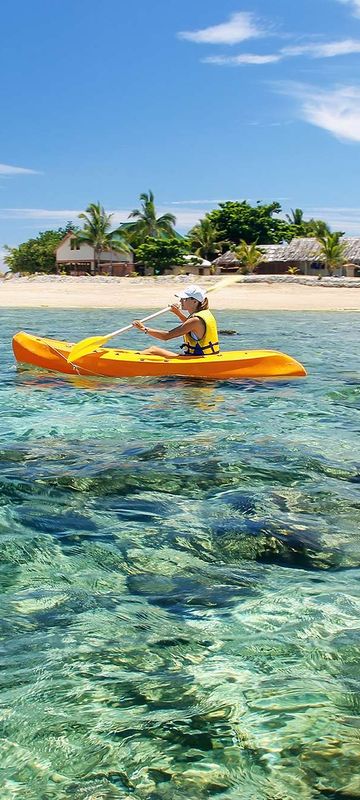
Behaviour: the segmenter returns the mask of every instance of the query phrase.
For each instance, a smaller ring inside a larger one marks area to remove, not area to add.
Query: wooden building
[[[70,232],[64,238],[56,250],[56,268],[57,272],[65,271],[69,274],[74,275],[96,274],[97,261],[94,248],[85,243],[77,244],[75,234]],[[101,252],[100,259],[100,266],[97,274],[103,275],[120,276],[124,276],[130,274],[133,270],[133,254],[110,250]]]

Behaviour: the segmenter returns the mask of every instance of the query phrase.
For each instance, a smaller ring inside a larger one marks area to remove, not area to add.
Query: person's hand
[[[137,328],[138,329],[143,332],[145,332],[145,327],[141,321],[139,320],[134,320],[132,323],[133,327]]]
[[[181,310],[180,304],[176,303],[174,303],[170,306],[170,310],[175,314],[178,316],[178,315]]]

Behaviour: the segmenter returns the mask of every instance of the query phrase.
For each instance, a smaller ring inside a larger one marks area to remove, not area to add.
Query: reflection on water
[[[0,547],[2,652],[1,657],[2,796],[7,800],[111,800],[203,800],[212,796],[232,800],[287,800],[359,797],[359,648],[360,610],[358,417],[360,389],[356,351],[358,319],[357,315],[246,315],[246,346],[263,346],[290,351],[310,368],[307,381],[202,383],[177,379],[112,381],[14,369],[10,351],[3,360],[0,405],[1,446]],[[72,313],[31,312],[31,329],[74,338]],[[110,329],[121,323],[121,315],[100,313],[94,328]],[[16,312],[3,313],[6,340],[16,329]],[[77,337],[89,335],[89,315],[77,315]],[[225,329],[237,329],[240,323],[234,314],[221,314]],[[239,348],[239,336],[225,344]]]

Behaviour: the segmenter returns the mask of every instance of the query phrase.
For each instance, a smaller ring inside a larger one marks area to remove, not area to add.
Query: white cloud
[[[231,57],[221,56],[212,56],[202,59],[203,63],[209,63],[217,65],[233,66],[250,65],[259,65],[277,62],[281,60],[282,56],[278,54],[261,55],[255,54],[240,54],[240,55]]]
[[[350,5],[355,15],[356,16],[360,17],[360,0],[339,0],[344,4]]]
[[[343,55],[347,55],[360,52],[360,40],[348,39],[325,43],[312,43],[284,48],[281,51],[282,55],[290,57],[304,55],[308,55],[314,58],[321,58],[334,57]]]
[[[39,221],[44,220],[71,220],[76,218],[80,212],[79,210],[55,210],[31,208],[0,208],[0,218],[8,220],[35,220]]]
[[[222,66],[264,65],[265,64],[276,63],[286,58],[305,56],[312,58],[327,58],[360,53],[360,40],[352,39],[347,39],[325,43],[313,42],[296,45],[283,48],[278,53],[272,54],[256,54],[244,53],[234,56],[209,56],[203,59],[203,63],[207,63]]]
[[[198,43],[213,44],[220,44],[233,45],[251,38],[255,38],[263,35],[263,31],[258,25],[253,14],[249,12],[239,12],[233,14],[227,22],[195,31],[181,32],[177,35],[181,38]]]
[[[302,84],[288,84],[278,85],[279,91],[295,98],[299,103],[299,112],[301,117],[308,122],[329,132],[339,139],[360,142],[360,91],[359,87],[349,86],[338,87],[331,89],[322,89]]]
[[[13,166],[5,164],[0,164],[0,175],[9,175],[32,174],[40,174],[40,173],[32,169],[20,167]]]

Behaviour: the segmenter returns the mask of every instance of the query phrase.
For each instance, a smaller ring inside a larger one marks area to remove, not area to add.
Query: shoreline
[[[174,294],[187,284],[197,282],[205,288],[212,286],[225,276],[208,277],[188,276],[174,276],[123,278],[91,277],[39,276],[0,280],[0,308],[77,309],[151,309],[164,307],[174,301]],[[360,311],[360,280],[327,279],[319,280],[302,276],[239,276],[239,282],[211,294],[209,298],[211,308],[215,310],[244,311]]]

